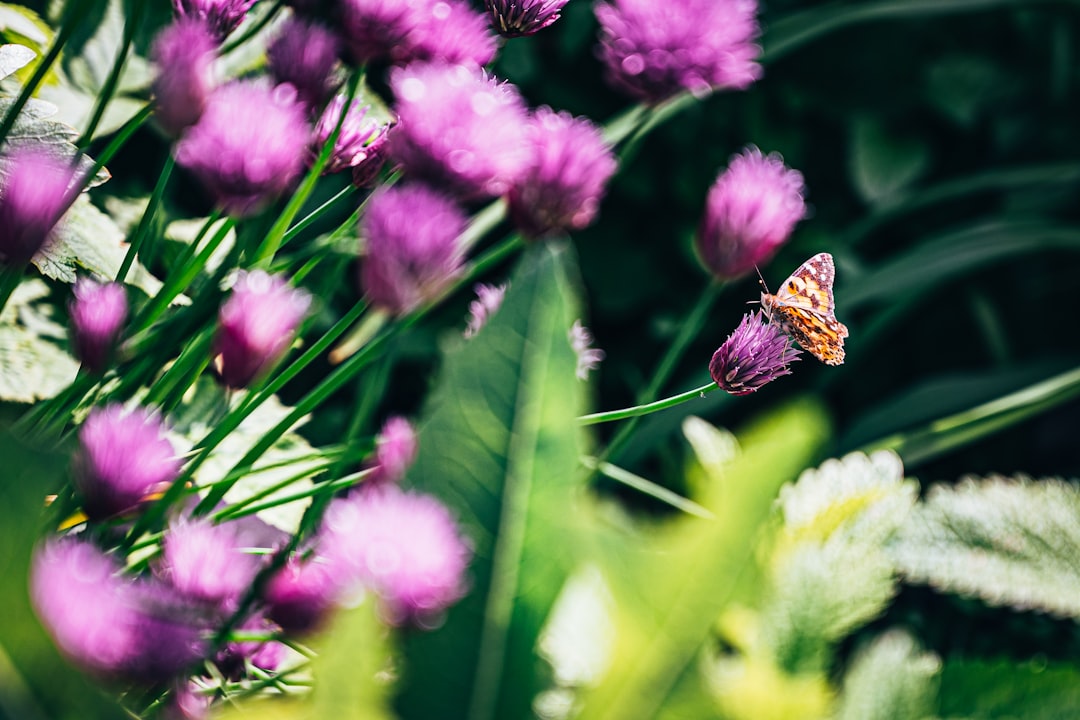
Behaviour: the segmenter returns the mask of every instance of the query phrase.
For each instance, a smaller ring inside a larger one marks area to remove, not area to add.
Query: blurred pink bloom
[[[155,40],[151,55],[157,71],[153,84],[155,103],[155,117],[165,132],[174,137],[181,135],[183,131],[198,121],[215,86],[213,67],[217,46],[215,39],[203,20],[198,18],[181,18],[160,32]]]
[[[578,358],[576,372],[576,376],[581,380],[586,380],[590,372],[596,369],[604,358],[605,354],[603,350],[591,347],[594,340],[588,329],[583,326],[580,320],[576,320],[568,333],[571,345]]]
[[[376,439],[376,448],[374,462],[375,469],[364,488],[400,482],[415,459],[418,451],[416,433],[410,422],[402,417],[390,417],[385,423]]]
[[[267,56],[270,72],[279,83],[289,83],[296,89],[299,98],[313,112],[317,112],[338,87],[340,80],[335,71],[337,67],[340,50],[340,39],[331,29],[315,22],[307,22],[294,17],[285,22],[276,38],[267,49]]]
[[[0,264],[17,267],[25,265],[45,246],[58,222],[75,198],[76,172],[70,160],[53,155],[41,149],[21,147],[0,159]]]
[[[232,611],[249,588],[262,564],[262,557],[246,552],[251,541],[236,523],[215,524],[205,519],[181,519],[173,522],[166,530],[163,541],[163,552],[157,571],[159,576],[186,597],[217,606],[227,611]]]
[[[74,296],[69,306],[73,332],[73,342],[75,353],[85,368],[95,373],[103,372],[116,346],[128,314],[127,296],[123,286],[115,283],[99,283],[83,276],[75,283],[73,291]]]
[[[131,510],[148,494],[162,491],[175,480],[182,463],[170,441],[165,437],[163,424],[157,415],[140,407],[129,411],[116,403],[91,411],[79,431],[79,447],[74,457],[74,483],[82,499],[84,512],[90,519],[103,519]]]
[[[245,387],[275,365],[293,343],[297,329],[310,307],[311,299],[308,293],[290,286],[284,278],[257,270],[239,272],[229,298],[220,308],[218,328],[214,343],[215,361],[221,380],[227,387],[238,388]]]
[[[470,315],[464,334],[464,338],[473,338],[486,325],[490,317],[496,313],[503,301],[509,285],[505,283],[498,286],[493,286],[485,284],[477,284],[474,288],[478,298],[469,304]]]
[[[215,35],[216,39],[220,42],[241,24],[247,13],[258,0],[173,0],[174,9],[179,18],[196,18],[205,22]]]
[[[708,270],[720,279],[734,279],[747,274],[771,259],[790,236],[797,222],[805,216],[804,188],[802,175],[797,171],[787,168],[778,154],[762,155],[761,151],[751,146],[742,153],[733,157],[728,168],[720,174],[708,194],[705,213],[696,240],[696,246],[699,257]]]
[[[756,0],[610,0],[596,5],[595,12],[600,24],[600,56],[605,64],[609,81],[617,88],[647,102],[657,103],[683,90],[699,95],[723,88],[744,89],[762,75],[757,60],[761,50],[754,42],[759,33]]]
[[[390,83],[397,101],[396,108],[400,123],[390,136],[389,153],[410,175],[424,180],[466,199],[473,199],[500,195],[507,191],[527,167],[530,159],[526,130],[528,119],[524,102],[514,87],[486,75],[482,71],[454,65],[418,64],[392,71]]]

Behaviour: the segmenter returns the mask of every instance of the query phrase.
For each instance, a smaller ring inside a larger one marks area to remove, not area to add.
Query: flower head
[[[302,104],[295,101],[295,92],[288,84],[273,88],[256,81],[238,81],[221,87],[212,94],[201,118],[176,145],[177,161],[199,177],[223,209],[234,215],[249,215],[257,211],[290,188],[304,166],[310,134]]]
[[[489,318],[496,312],[503,302],[508,285],[504,283],[498,287],[484,284],[477,284],[474,288],[478,298],[469,304],[470,316],[464,334],[465,339],[472,338],[485,326]]]
[[[408,46],[407,38],[418,21],[416,7],[417,3],[410,0],[340,0],[340,12],[344,38],[353,57],[357,63],[363,64],[376,60],[388,59],[397,49]]]
[[[416,458],[417,452],[417,437],[413,426],[404,417],[391,417],[385,422],[376,439],[376,449],[374,463],[375,470],[370,478],[368,487],[398,483],[403,477]]]
[[[155,100],[155,117],[165,131],[175,137],[200,119],[215,84],[213,68],[217,44],[205,22],[198,18],[181,18],[161,31],[155,40],[151,53],[157,70],[153,85]]]
[[[90,519],[106,518],[130,510],[149,494],[165,489],[177,476],[182,463],[173,446],[165,436],[163,424],[158,416],[142,408],[127,410],[120,405],[114,404],[90,411],[79,432],[79,447],[74,460],[74,481],[83,501],[83,510]]]
[[[30,592],[35,612],[62,652],[77,665],[98,675],[133,680],[162,681],[182,670],[202,655],[201,628],[195,616],[183,612],[161,587],[141,580],[131,580],[121,577],[119,564],[87,541],[75,539],[49,540],[35,552],[31,563]]]
[[[128,313],[127,295],[122,285],[115,283],[99,283],[86,277],[79,279],[74,286],[74,297],[69,306],[73,332],[73,342],[76,354],[85,367],[96,374],[102,372],[115,348]]]
[[[596,214],[608,182],[618,166],[610,145],[604,140],[601,131],[586,118],[575,118],[567,113],[557,113],[546,107],[540,107],[528,124],[532,159],[527,170],[517,179],[509,194],[511,216],[522,231],[535,238],[555,229],[579,230],[591,223]]]
[[[301,634],[318,628],[341,594],[343,582],[340,571],[323,558],[316,556],[304,561],[292,558],[269,580],[263,599],[268,617],[279,625],[285,632]]]
[[[581,380],[586,380],[590,371],[595,370],[606,355],[603,350],[591,347],[594,340],[588,329],[584,327],[580,320],[575,321],[568,334],[571,345],[577,356],[576,376]]]
[[[698,256],[711,273],[722,279],[734,279],[753,271],[754,267],[767,262],[788,239],[795,225],[806,213],[803,179],[799,172],[786,167],[778,154],[763,155],[756,147],[749,147],[743,153],[733,157],[728,168],[720,174],[708,194],[705,213],[696,241]]]
[[[289,83],[295,87],[300,100],[313,110],[320,108],[337,88],[340,79],[335,75],[340,49],[339,36],[322,24],[300,20],[293,17],[284,23],[277,37],[267,49],[267,55],[270,72],[279,83]]]
[[[714,354],[709,365],[710,374],[720,388],[733,395],[747,395],[781,376],[791,374],[789,363],[799,359],[800,351],[791,346],[789,337],[777,326],[767,321],[760,312],[744,315],[739,325]]]
[[[309,309],[311,298],[306,292],[291,287],[284,278],[258,270],[239,273],[229,298],[222,306],[219,313],[219,323],[214,345],[218,371],[225,385],[234,388],[245,387],[275,364],[292,344],[297,328]]]
[[[390,83],[395,96],[400,124],[390,136],[389,154],[402,165],[407,173],[444,188],[464,198],[477,198],[504,194],[530,162],[526,132],[527,116],[524,102],[514,87],[487,76],[482,71],[454,65],[419,64],[393,70]]]
[[[468,3],[461,0],[426,0],[417,4],[417,14],[406,44],[396,52],[396,60],[401,63],[416,61],[438,61],[453,64],[481,67],[494,59],[496,52],[496,38],[490,31],[487,19],[481,14],[473,10]]]
[[[606,66],[608,79],[617,88],[648,102],[659,102],[683,90],[703,94],[719,88],[744,89],[761,76],[761,70],[756,61],[761,49],[753,42],[758,34],[756,0],[611,0],[597,5],[595,11],[601,26],[601,57]]]
[[[163,553],[158,570],[159,576],[186,597],[219,606],[228,610],[233,610],[243,594],[250,586],[261,565],[260,558],[245,551],[253,542],[236,523],[214,524],[208,520],[181,519],[172,523],[166,531],[163,542]]]
[[[207,24],[219,42],[225,38],[242,23],[247,13],[258,0],[173,0],[174,10],[180,18],[198,18]]]
[[[453,201],[422,185],[395,185],[377,192],[370,200],[365,214],[361,221],[361,235],[366,242],[366,252],[361,271],[361,283],[370,302],[396,315],[404,315],[441,294],[460,272],[463,253],[457,238],[466,230],[467,221],[463,212]]]
[[[376,175],[384,162],[383,149],[390,126],[368,117],[369,107],[358,100],[353,100],[346,114],[329,160],[323,174],[331,174],[351,168],[365,175]],[[310,151],[312,159],[317,157],[335,129],[345,106],[345,96],[337,95],[327,106],[316,126]]]
[[[499,34],[509,38],[531,35],[559,20],[562,10],[569,0],[485,0],[485,4],[491,20],[491,24]]]
[[[323,546],[326,552],[355,578],[381,595],[390,621],[397,623],[412,619],[422,621],[436,615],[462,596],[465,591],[464,575],[471,553],[447,508],[431,496],[403,491],[393,484],[331,502],[324,519]]]
[[[0,264],[17,267],[25,265],[46,245],[55,226],[74,199],[76,172],[69,161],[38,149],[25,148],[15,150],[5,158],[0,158]]]

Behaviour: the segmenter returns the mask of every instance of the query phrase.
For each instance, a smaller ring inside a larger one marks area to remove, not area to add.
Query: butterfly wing
[[[834,312],[834,301],[832,288],[835,277],[835,268],[831,254],[824,252],[811,257],[792,273],[775,295],[774,304],[778,306],[798,307],[814,312],[831,316]]]
[[[843,340],[848,334],[847,328],[835,318],[832,288],[835,277],[835,269],[832,256],[828,253],[819,253],[806,261],[789,277],[775,295],[762,294],[762,304],[770,314],[799,345],[823,362],[830,365],[842,365],[844,358]]]

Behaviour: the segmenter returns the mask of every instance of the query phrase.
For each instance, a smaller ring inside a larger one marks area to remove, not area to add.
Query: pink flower
[[[745,395],[756,391],[766,384],[782,376],[792,374],[788,364],[799,359],[800,351],[792,347],[788,336],[777,326],[767,322],[760,312],[744,315],[739,325],[715,352],[709,365],[710,374],[720,388],[733,395]]]
[[[128,309],[127,295],[122,285],[114,283],[99,283],[86,277],[78,279],[74,287],[74,297],[68,308],[72,322],[74,348],[77,356],[85,367],[92,372],[99,373],[103,372],[115,348],[127,317]]]
[[[575,118],[567,113],[557,113],[546,107],[540,107],[528,125],[532,159],[526,171],[519,176],[509,193],[510,214],[517,226],[528,235],[536,237],[555,230],[579,230],[589,225],[595,217],[608,182],[616,170],[617,162],[610,146],[603,138],[601,131],[586,118]]]
[[[454,65],[417,64],[391,72],[390,83],[397,101],[396,107],[400,123],[391,135],[389,149],[391,157],[400,163],[406,172],[467,199],[495,196],[505,193],[526,169],[530,159],[526,132],[527,114],[524,102],[514,87],[487,76],[482,71]]]
[[[207,107],[198,122],[191,127],[175,147],[177,161],[200,178],[220,206],[235,217],[253,214],[289,189],[304,168],[311,131],[306,121],[304,106],[295,100],[295,92],[288,84],[272,88],[258,81],[237,81],[217,89],[210,97]]]
[[[487,20],[483,15],[473,10],[468,3],[460,0],[428,0],[417,3],[416,19],[405,45],[395,51],[396,60],[401,63],[416,61],[438,61],[453,64],[481,67],[494,59],[497,49],[495,36],[490,32]]]
[[[465,215],[454,202],[425,186],[405,184],[380,190],[369,200],[367,210],[361,221],[361,235],[366,242],[366,251],[361,270],[361,283],[370,303],[397,315],[407,314],[440,295],[457,276],[461,268],[463,252],[457,240],[468,224]]]
[[[130,510],[149,494],[164,490],[178,475],[181,464],[174,447],[164,435],[164,427],[159,417],[144,408],[126,410],[120,405],[114,404],[91,411],[79,431],[79,447],[74,460],[74,481],[83,502],[83,511],[92,519],[107,518]]]
[[[464,575],[471,553],[448,510],[434,497],[403,491],[393,484],[332,501],[324,519],[324,551],[340,566],[348,569],[353,577],[380,594],[390,621],[398,624],[407,620],[428,621],[461,597],[465,591]]]
[[[374,471],[365,487],[399,483],[416,458],[417,450],[417,437],[413,426],[403,417],[391,417],[384,424],[376,440]]]
[[[579,319],[575,321],[568,334],[572,348],[577,355],[577,362],[576,375],[579,380],[586,380],[590,372],[596,369],[605,356],[604,351],[598,348],[593,348],[592,344],[594,340],[592,334],[583,325]]]
[[[291,287],[284,278],[270,275],[264,271],[240,271],[228,300],[223,304],[219,313],[219,323],[214,345],[217,369],[224,385],[234,388],[245,387],[267,371],[278,362],[294,341],[297,328],[309,309],[311,298],[306,292]]]
[[[186,597],[218,606],[228,611],[233,610],[249,587],[261,566],[261,557],[245,552],[251,542],[236,523],[214,524],[208,520],[182,519],[172,523],[166,531],[163,542],[163,554],[158,569],[159,576]]]
[[[549,26],[558,20],[568,0],[485,0],[485,4],[491,19],[492,25],[499,34],[509,38],[531,35]]]
[[[309,632],[318,628],[338,599],[344,582],[340,571],[323,558],[316,556],[303,562],[292,557],[269,581],[263,599],[268,617],[279,625],[285,632],[300,634]]]
[[[700,95],[721,88],[744,89],[761,76],[761,69],[756,60],[761,50],[754,42],[758,34],[756,0],[612,0],[596,4],[595,13],[600,23],[601,57],[606,66],[608,80],[617,88],[643,100],[656,103],[684,90]]]
[[[495,314],[503,302],[508,285],[493,286],[484,284],[477,284],[474,289],[477,295],[477,299],[471,302],[469,306],[470,316],[465,330],[463,334],[466,339],[474,337],[487,323],[490,317]]]
[[[368,117],[369,107],[354,99],[344,119],[329,160],[322,173],[331,174],[350,169],[365,176],[377,174],[384,162],[383,148],[387,139],[390,126]],[[312,161],[317,157],[335,129],[345,106],[345,96],[337,95],[329,103],[317,123],[310,151]]]
[[[734,279],[752,272],[755,267],[768,262],[788,239],[795,225],[806,213],[802,174],[786,167],[778,154],[763,155],[757,148],[751,146],[742,153],[733,157],[728,168],[720,174],[708,194],[705,213],[695,242],[699,257],[708,270],[720,279]]]
[[[309,109],[317,112],[340,84],[340,80],[336,75],[340,45],[339,37],[330,29],[318,23],[299,20],[294,17],[284,23],[277,37],[267,49],[267,56],[270,72],[279,83],[289,83],[295,87],[299,98]]]
[[[176,137],[200,119],[215,85],[213,66],[218,44],[204,21],[198,18],[181,18],[160,32],[154,42],[151,55],[158,71],[153,83],[155,102],[155,117],[167,134]]]
[[[247,13],[258,0],[173,0],[174,9],[179,18],[196,18],[206,23],[209,28],[214,32],[216,39],[220,42],[242,23]]]
[[[20,267],[28,263],[47,243],[55,226],[75,198],[76,192],[76,173],[70,161],[37,148],[19,148],[0,160],[0,263],[10,266]]]

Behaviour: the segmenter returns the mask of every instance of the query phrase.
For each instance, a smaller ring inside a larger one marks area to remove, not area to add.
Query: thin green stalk
[[[153,104],[148,104],[143,107],[118,130],[102,152],[93,159],[93,163],[82,179],[84,190],[97,174],[127,142],[130,138],[149,118],[153,112]]]
[[[284,235],[282,239],[282,245],[287,244],[317,220],[331,208],[343,200],[358,192],[357,188],[353,185],[349,184],[290,228]]]
[[[134,35],[140,24],[144,8],[148,3],[143,0],[131,0],[128,4],[128,11],[124,26],[122,42],[108,76],[98,96],[93,113],[86,129],[83,134],[76,143],[80,148],[84,148],[92,142],[95,132],[103,117],[108,104],[114,96],[127,60]]]
[[[235,511],[221,515],[221,520],[228,520],[251,515],[270,509],[316,496],[331,496],[342,490],[348,489],[357,485],[372,472],[372,468],[344,476],[334,481],[319,483],[308,489],[284,496],[259,504],[242,507]],[[216,520],[219,515],[214,515]]]
[[[141,251],[142,245],[147,234],[161,204],[165,188],[170,178],[175,165],[175,160],[171,152],[167,157],[147,206],[133,235],[121,266],[116,275],[116,283],[123,283],[136,257]]]
[[[269,265],[282,243],[286,233],[298,212],[311,194],[333,152],[342,127],[358,90],[361,77],[360,73],[354,73],[349,82],[343,109],[332,132],[323,147],[318,157],[297,189],[290,198],[284,209],[254,254],[250,263],[251,267],[265,267]]]
[[[623,409],[589,414],[579,417],[578,422],[582,425],[591,425],[638,417],[669,408],[703,396],[718,389],[717,383],[713,382],[692,390],[649,403],[642,404]]]
[[[162,405],[163,410],[167,409],[164,405],[164,401],[173,389],[181,386],[181,395],[192,383],[183,381],[198,367],[203,369],[210,356],[209,350],[214,330],[214,327],[204,327],[195,338],[186,343],[179,356],[162,376],[152,384],[142,402],[146,405]]]
[[[589,468],[597,471],[609,478],[684,512],[701,518],[710,520],[715,519],[715,515],[705,507],[666,488],[610,463],[599,461],[595,458],[582,458],[582,464]]]
[[[921,429],[897,434],[869,444],[862,449],[867,452],[883,449],[894,450],[902,457],[906,465],[911,466],[940,456],[958,448],[971,444],[1070,401],[1080,395],[1080,369],[1074,369],[992,401],[932,422]]]
[[[56,36],[48,52],[38,63],[32,76],[22,88],[16,100],[0,123],[0,142],[5,141],[19,114],[36,91],[59,56],[64,46],[97,0],[76,0],[73,6],[66,6],[71,9],[66,15]]]
[[[262,31],[273,19],[283,6],[285,0],[277,0],[277,2],[256,22],[241,35],[225,44],[220,53],[222,55],[227,55],[234,51]],[[146,0],[134,0],[137,2],[142,2]]]
[[[321,463],[304,469],[247,497],[219,510],[211,515],[211,519],[216,523],[243,514],[247,514],[244,509],[254,505],[260,500],[283,490],[291,485],[326,471],[339,459],[335,457],[334,461]],[[290,495],[282,498],[276,498],[272,501],[259,505],[260,510],[295,501]],[[263,467],[244,474],[248,475],[263,471]],[[321,487],[322,483],[314,486]],[[286,497],[290,499],[282,499]]]
[[[630,418],[630,422],[620,428],[601,456],[601,460],[615,457],[629,440],[637,426],[637,417],[666,408],[679,403],[663,404],[668,401],[651,402],[660,392],[687,348],[700,332],[724,285],[712,280],[700,295],[695,306],[680,328],[679,332],[669,346],[649,383],[638,396],[638,406],[624,411],[613,411],[614,413],[629,412],[625,417]],[[697,391],[691,391],[675,397],[693,396]],[[642,412],[635,412],[642,408],[648,408]],[[597,413],[598,416],[606,416],[606,413]]]

